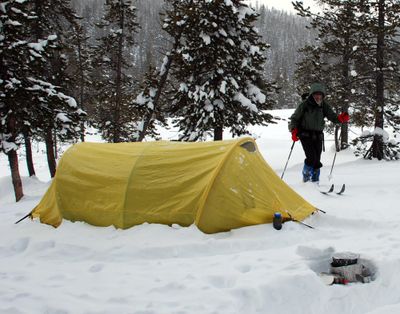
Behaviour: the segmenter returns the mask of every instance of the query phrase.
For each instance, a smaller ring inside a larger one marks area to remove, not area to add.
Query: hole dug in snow
[[[328,285],[335,284],[345,284],[355,282],[364,283],[368,283],[375,279],[376,273],[376,267],[371,260],[363,258],[358,254],[350,252],[335,252],[335,249],[331,247],[324,249],[320,249],[304,246],[299,246],[297,250],[297,254],[304,258],[307,262],[310,268],[320,277],[322,281]]]

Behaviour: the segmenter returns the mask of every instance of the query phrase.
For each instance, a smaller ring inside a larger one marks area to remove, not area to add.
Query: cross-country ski
[[[335,191],[335,186],[333,183],[328,190],[319,190],[322,194],[327,195],[333,195],[331,194],[341,195],[345,192],[346,186],[345,184],[342,184],[340,188],[340,189]]]

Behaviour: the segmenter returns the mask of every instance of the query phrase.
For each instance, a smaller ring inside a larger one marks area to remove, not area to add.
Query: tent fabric
[[[194,224],[205,233],[213,233],[256,224],[271,223],[275,212],[281,212],[284,219],[290,219],[288,212],[295,220],[302,220],[317,209],[306,201],[281,180],[264,160],[252,138],[245,137],[233,140],[194,143],[161,141],[134,143],[90,143],[86,142],[75,144],[64,153],[59,163],[56,174],[49,188],[38,205],[33,209],[31,216],[40,218],[41,222],[58,227],[64,218],[71,221],[83,221],[96,226],[113,226],[124,229],[144,223],[178,224],[184,226]]]

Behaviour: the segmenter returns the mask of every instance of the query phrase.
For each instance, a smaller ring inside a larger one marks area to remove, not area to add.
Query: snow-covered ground
[[[279,232],[269,224],[254,226],[211,235],[202,234],[195,226],[187,227],[144,224],[127,230],[117,230],[113,227],[103,228],[66,221],[57,229],[28,219],[15,226],[15,221],[27,214],[38,202],[50,183],[45,156],[40,145],[35,145],[36,179],[28,178],[23,156],[20,161],[25,197],[15,204],[7,161],[3,154],[0,158],[0,313],[16,314],[113,313],[186,313],[190,314],[231,313],[317,314],[358,313],[381,314],[400,313],[400,186],[399,182],[400,162],[370,161],[355,158],[351,151],[338,152],[332,181],[338,185],[345,182],[348,187],[344,196],[322,196],[311,183],[301,183],[300,173],[304,156],[300,144],[296,143],[284,180],[310,202],[328,214],[318,213],[305,220],[314,230],[295,222],[287,222]],[[325,286],[317,274],[322,271],[328,271],[332,253],[345,251],[358,253],[369,265],[375,274],[375,280],[368,284],[356,284]],[[265,128],[252,128],[265,159],[280,175],[286,162],[291,144],[286,120]],[[328,136],[323,157],[322,185],[329,185],[328,176],[334,153],[332,138]],[[273,112],[286,119],[291,110]],[[173,136],[165,132],[165,138]]]

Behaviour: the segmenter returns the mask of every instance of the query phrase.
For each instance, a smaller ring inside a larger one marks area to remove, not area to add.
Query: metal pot
[[[357,264],[359,256],[359,254],[357,254],[349,252],[345,252],[341,253],[337,253],[332,257],[332,261],[331,266],[334,267],[339,267]]]

